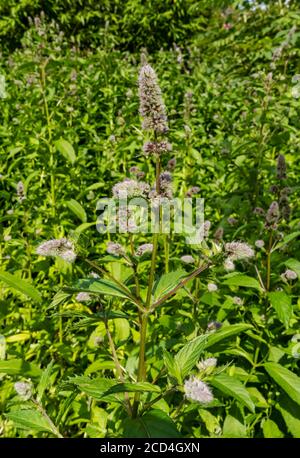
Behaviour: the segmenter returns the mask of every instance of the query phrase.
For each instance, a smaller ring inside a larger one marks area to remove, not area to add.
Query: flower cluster
[[[255,255],[254,251],[247,243],[241,242],[230,242],[225,244],[225,251],[228,255],[229,259],[232,261],[245,259],[253,257]]]
[[[17,382],[14,384],[14,388],[18,395],[24,400],[29,400],[32,396],[32,384],[28,382]]]
[[[182,255],[184,256],[180,256],[182,257],[180,258],[183,263],[188,264],[194,264],[195,262],[195,260],[193,256],[189,255]]]
[[[54,239],[44,242],[37,247],[36,253],[42,256],[46,256],[59,257],[66,261],[71,263],[75,261],[76,257],[75,248],[73,242],[64,237],[60,239]]]
[[[198,369],[204,371],[208,369],[216,367],[217,363],[217,359],[213,357],[211,357],[204,360],[201,360],[197,365]]]
[[[25,189],[24,185],[22,181],[19,181],[17,184],[17,198],[20,203],[26,199],[26,196]]]
[[[160,174],[159,179],[160,195],[169,199],[172,199],[173,195],[172,182],[172,176],[170,172],[166,171],[165,171]]]
[[[81,292],[76,295],[76,300],[79,302],[86,302],[91,300],[91,298],[89,294],[90,293],[85,292]]]
[[[281,275],[282,279],[290,281],[295,280],[298,278],[297,273],[294,271],[290,269],[288,269]]]
[[[187,398],[193,401],[196,401],[202,404],[207,404],[214,400],[213,395],[208,385],[195,376],[192,376],[184,382],[184,389],[186,398]]]
[[[139,88],[140,110],[140,114],[143,119],[142,126],[144,130],[153,130],[158,133],[164,133],[168,131],[166,109],[162,97],[161,90],[158,83],[156,74],[152,67],[148,64],[144,64],[141,69],[139,76]]]
[[[146,197],[150,190],[150,185],[142,181],[138,181],[127,178],[113,186],[112,191],[113,197],[117,198],[121,198],[128,197],[126,198],[139,197]]]
[[[121,256],[125,254],[125,249],[119,243],[109,242],[108,241],[106,249],[107,253],[116,256]]]
[[[153,244],[151,243],[145,243],[147,244],[143,244],[138,247],[135,253],[135,256],[140,257],[145,254],[148,253],[152,253],[153,249]]]
[[[143,151],[145,156],[151,156],[149,155],[159,156],[162,154],[169,152],[172,150],[172,146],[168,141],[164,140],[156,142],[152,141],[148,141],[144,143],[143,147]]]

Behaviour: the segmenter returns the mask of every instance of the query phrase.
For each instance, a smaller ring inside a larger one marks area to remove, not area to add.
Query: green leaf
[[[86,213],[84,209],[79,202],[74,199],[70,199],[72,200],[66,202],[67,207],[84,223],[86,223],[87,219]]]
[[[291,258],[284,262],[287,267],[297,273],[298,279],[300,279],[300,262],[298,260]]]
[[[130,297],[117,285],[113,282],[109,280],[88,278],[86,279],[79,279],[76,284],[72,287],[64,287],[64,291],[76,292],[80,292],[80,291],[98,294],[102,295],[106,295],[119,297],[126,298],[130,299]]]
[[[174,423],[171,419],[165,412],[161,410],[156,409],[148,412],[141,417],[134,419],[128,418],[123,422],[124,430],[124,437],[129,438],[177,438],[181,437]]]
[[[266,419],[262,421],[262,425],[263,433],[265,438],[280,438],[284,437],[284,435],[279,429],[277,425],[273,420],[269,419]]]
[[[230,286],[236,286],[241,287],[254,288],[260,290],[261,290],[261,287],[259,283],[256,279],[243,274],[238,273],[234,273],[232,274],[228,274],[227,276],[223,277],[224,279],[223,284]]]
[[[40,368],[33,363],[30,363],[26,361],[24,361],[20,359],[9,359],[11,360],[6,360],[0,361],[0,373],[5,373],[9,375],[20,375],[32,377],[40,377],[42,372]]]
[[[105,396],[113,393],[130,392],[153,392],[160,393],[161,389],[157,386],[147,382],[132,383],[126,382],[124,383],[119,383],[113,386],[106,391],[104,392],[103,396]]]
[[[284,237],[282,241],[277,243],[277,245],[272,249],[272,253],[273,252],[277,250],[285,245],[291,241],[299,236],[300,236],[300,231],[296,231],[296,232],[289,234],[288,235]]]
[[[165,351],[164,350],[163,356],[165,365],[167,369],[169,375],[170,375],[176,378],[174,379],[180,380],[181,376],[180,374],[180,370],[177,363],[173,357],[169,352]]]
[[[59,305],[64,303],[67,299],[71,297],[71,294],[65,292],[61,290],[57,292],[53,298],[48,308],[48,309],[52,307],[56,307]]]
[[[248,408],[253,414],[255,410],[255,406],[248,392],[243,384],[238,380],[226,374],[222,373],[222,374],[217,375],[210,381],[211,385],[226,395],[230,396],[236,399],[240,403]]]
[[[0,280],[5,283],[10,287],[17,290],[18,291],[35,301],[40,303],[42,299],[40,294],[32,284],[25,280],[24,280],[17,276],[4,271],[0,271]]]
[[[300,405],[300,378],[295,374],[286,368],[277,363],[265,363],[264,366],[269,375],[290,397],[295,402]]]
[[[270,302],[272,306],[275,310],[279,319],[285,326],[287,328],[289,327],[289,323],[293,313],[293,310],[291,302],[291,297],[287,295],[284,291],[274,291],[276,292],[272,292],[268,293],[268,295]]]
[[[12,411],[6,414],[7,418],[12,421],[19,427],[27,429],[33,429],[37,431],[44,432],[48,432],[54,434],[50,424],[44,416],[39,412],[35,410],[31,409],[22,410]]]
[[[187,272],[182,269],[178,269],[178,270],[164,274],[163,274],[155,284],[153,290],[153,296],[154,302],[155,302],[160,299],[168,293],[174,288],[175,288],[182,279],[187,276]]]
[[[233,416],[228,414],[225,419],[223,426],[223,437],[230,438],[242,438],[247,437],[247,435],[246,426]]]
[[[40,402],[46,389],[47,389],[50,383],[51,382],[50,377],[52,373],[52,370],[54,363],[53,359],[48,365],[44,371],[43,370],[42,375],[39,383],[37,389],[37,400]]]
[[[201,419],[204,423],[206,428],[210,434],[211,436],[215,436],[220,430],[220,425],[217,417],[212,414],[208,409],[199,409],[199,414],[201,418]]]
[[[299,406],[286,395],[282,394],[279,398],[278,402],[275,407],[280,411],[285,422],[288,430],[295,438],[300,438],[300,411]]]
[[[207,340],[205,345],[205,349],[209,348],[223,340],[241,333],[252,328],[252,326],[248,324],[242,323],[241,324],[237,324],[225,326],[213,333],[207,336]]]
[[[185,345],[176,355],[174,359],[175,363],[176,363],[178,368],[179,368],[182,379],[184,379],[186,376],[196,364],[198,362],[199,358],[205,347],[207,336],[205,335],[201,335],[192,340]]]
[[[120,402],[120,400],[115,394],[107,395],[104,399],[104,393],[106,392],[116,384],[116,380],[107,378],[99,377],[92,379],[88,377],[84,376],[75,377],[71,378],[68,382],[74,384],[83,392],[97,400],[100,400],[110,402]]]
[[[76,155],[73,147],[68,141],[63,139],[64,138],[61,138],[55,142],[55,145],[57,149],[67,160],[73,164],[76,160]]]

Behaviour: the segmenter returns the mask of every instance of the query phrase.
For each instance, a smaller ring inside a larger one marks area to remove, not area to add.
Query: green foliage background
[[[225,241],[244,240],[253,246],[256,240],[263,239],[267,248],[269,240],[263,220],[252,212],[256,206],[266,210],[275,198],[269,187],[276,184],[276,157],[285,154],[288,167],[285,185],[289,187],[290,219],[281,221],[277,248],[272,254],[271,288],[266,295],[258,284],[255,264],[264,280],[267,272],[266,250],[257,251],[255,263],[239,265],[240,278],[228,277],[221,266],[204,274],[199,285],[189,285],[197,306],[188,294],[181,293],[165,305],[162,313],[148,324],[151,340],[147,350],[152,383],[165,370],[162,353],[167,350],[174,356],[187,342],[206,331],[208,323],[214,320],[224,323],[221,330],[210,336],[214,341],[201,350],[204,357],[217,356],[222,372],[209,380],[216,395],[216,403],[208,408],[184,401],[181,392],[172,392],[157,402],[144,419],[151,435],[157,436],[157,421],[166,436],[204,437],[300,437],[299,398],[300,394],[299,363],[294,350],[299,334],[299,184],[300,16],[297,2],[269,1],[266,9],[252,9],[248,2],[212,1],[59,1],[2,1],[0,5],[1,70],[6,84],[0,99],[0,197],[1,207],[0,258],[0,315],[1,335],[0,387],[1,435],[8,437],[49,437],[54,431],[14,393],[13,383],[31,378],[48,414],[66,437],[113,437],[144,434],[139,421],[127,419],[117,402],[111,409],[101,397],[108,388],[99,378],[114,376],[113,365],[97,303],[79,304],[73,296],[50,304],[54,295],[61,287],[90,274],[82,263],[69,267],[60,261],[38,257],[34,250],[40,241],[75,233],[96,260],[105,254],[106,239],[94,231],[97,198],[109,195],[112,186],[129,174],[130,167],[138,165],[146,174],[148,169],[141,151],[143,141],[138,113],[137,78],[142,48],[157,72],[168,111],[171,141],[177,162],[174,174],[175,187],[181,196],[192,186],[200,186],[200,196],[205,198],[205,217],[212,222],[212,232],[223,227]],[[108,299],[107,306],[115,312],[126,313],[110,318],[111,331],[117,343],[117,352],[131,377],[137,369],[138,331],[133,322],[132,306],[120,299]],[[170,255],[171,270],[179,269],[182,254],[196,254],[181,238],[173,242]],[[298,279],[291,284],[283,281],[281,275],[287,267],[298,273]],[[15,195],[19,180],[25,184],[26,199],[20,202]],[[129,280],[126,268],[110,264],[123,282]],[[218,283],[218,292],[207,292],[207,282]],[[147,403],[156,395],[144,389]],[[29,18],[39,17],[44,12],[36,27]],[[55,206],[53,201],[51,176],[54,176]],[[40,377],[47,366],[47,383]],[[243,300],[239,306],[234,301],[235,295]],[[190,91],[192,95],[189,107],[186,94]],[[17,415],[20,404],[24,419]],[[142,274],[147,282],[146,267]]]

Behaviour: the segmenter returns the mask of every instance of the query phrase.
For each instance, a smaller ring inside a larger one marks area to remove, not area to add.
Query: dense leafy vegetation
[[[29,2],[9,1],[0,6],[2,49],[0,68],[1,141],[0,172],[1,229],[0,236],[0,375],[1,435],[9,437],[300,437],[299,318],[300,241],[299,208],[300,15],[295,2],[272,1],[257,7],[253,2],[132,1],[87,2],[63,1]],[[205,201],[206,239],[197,245],[187,244],[185,235],[101,234],[96,229],[98,199],[111,196],[113,186],[127,178],[156,184],[155,192],[161,196],[171,171],[174,196],[201,196]],[[167,112],[169,133],[155,129],[144,131],[141,124],[138,76],[141,71],[141,54],[143,69],[147,62],[155,69]],[[66,239],[77,256],[75,263],[42,255],[41,244],[48,240]],[[172,149],[146,158],[142,148],[146,141],[172,143]],[[167,170],[164,180],[158,176]]]

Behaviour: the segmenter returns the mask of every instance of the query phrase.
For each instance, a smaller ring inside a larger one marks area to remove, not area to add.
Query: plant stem
[[[48,104],[46,94],[46,74],[45,69],[48,63],[48,59],[41,64],[40,68],[41,78],[41,82],[42,94],[45,112],[47,124],[48,136],[48,140],[49,140],[48,144],[50,156],[49,160],[50,178],[51,205],[51,209],[53,218],[55,217],[56,213],[55,183],[54,162],[54,154],[52,142],[52,136],[51,123]]]
[[[110,332],[107,318],[104,318],[104,323],[110,347],[118,376],[121,381],[121,382],[125,382],[125,379],[123,375],[123,371],[117,355],[117,354],[113,339]],[[132,415],[132,408],[130,403],[129,396],[127,392],[125,392],[126,407],[129,415]]]
[[[149,279],[147,293],[146,304],[145,302],[146,314],[145,312],[141,315],[140,320],[140,341],[139,356],[138,371],[137,380],[138,382],[146,380],[146,357],[145,357],[147,329],[148,313],[150,306],[155,273],[157,252],[158,243],[158,239],[159,233],[155,232],[153,236],[153,247]],[[156,162],[156,191],[159,196],[160,190],[160,171],[161,169],[160,158],[158,155]],[[133,418],[137,417],[139,403],[140,399],[140,393],[136,392],[133,405]],[[155,137],[156,140],[156,134]]]
[[[31,399],[31,400],[37,408],[37,409],[44,417],[47,421],[54,435],[60,438],[63,438],[62,434],[60,432],[46,412],[42,406],[36,399],[32,398]]]
[[[267,275],[266,286],[266,290],[269,291],[270,287],[271,268],[271,254],[272,250],[273,236],[272,232],[271,232],[269,240],[269,244],[267,252]]]
[[[86,258],[80,258],[96,270],[100,272],[105,276],[105,275],[113,281],[135,304],[141,312],[146,312],[146,311],[141,302],[138,298],[134,297],[129,289],[115,278],[112,274],[98,265],[92,261]]]
[[[164,246],[165,264],[165,273],[168,273],[169,271],[169,244],[168,235],[165,235],[164,240]]]

